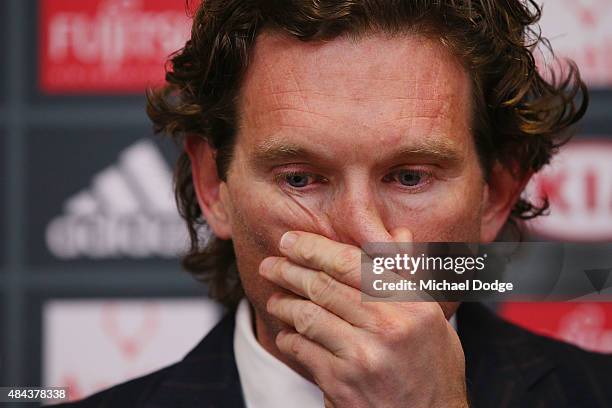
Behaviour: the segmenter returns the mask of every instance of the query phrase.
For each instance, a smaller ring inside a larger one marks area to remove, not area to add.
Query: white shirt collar
[[[290,407],[301,408],[322,407],[324,403],[323,393],[318,387],[294,371],[271,354],[260,345],[254,334],[250,307],[247,299],[243,298],[240,302],[236,314],[236,322],[233,341],[235,357],[245,402],[247,408],[283,408]]]

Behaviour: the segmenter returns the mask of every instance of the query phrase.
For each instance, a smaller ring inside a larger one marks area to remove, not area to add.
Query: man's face
[[[462,66],[441,43],[418,36],[388,37],[376,34],[359,40],[340,38],[321,44],[305,42],[270,33],[259,35],[239,100],[240,126],[236,141],[235,155],[228,172],[227,182],[222,184],[239,269],[246,293],[261,316],[267,297],[277,289],[257,274],[260,262],[266,257],[280,254],[277,246],[282,234],[289,230],[314,232],[340,242],[360,246],[365,243],[389,241],[392,229],[404,226],[411,230],[415,241],[479,241],[482,211],[486,189],[470,127],[472,113],[470,80]]]

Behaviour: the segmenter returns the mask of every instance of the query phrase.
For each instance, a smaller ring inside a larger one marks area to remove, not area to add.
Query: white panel
[[[577,63],[585,80],[591,85],[604,87],[612,85],[612,32],[612,2],[608,0],[545,0],[537,2],[544,5],[543,15],[541,25],[543,34],[550,39],[552,45],[557,55],[571,58]]]
[[[105,388],[132,378],[137,377],[178,361],[201,340],[220,318],[221,310],[217,303],[209,300],[164,299],[160,300],[60,300],[50,301],[45,304],[43,314],[43,383],[47,386],[67,386],[71,388],[71,399],[78,399]]]

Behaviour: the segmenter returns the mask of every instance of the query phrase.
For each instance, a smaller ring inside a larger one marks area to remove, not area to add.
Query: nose
[[[385,224],[385,208],[370,187],[353,185],[347,187],[337,194],[329,214],[331,227],[336,236],[334,240],[356,246],[361,247],[366,243],[381,242],[390,242],[393,238]]]

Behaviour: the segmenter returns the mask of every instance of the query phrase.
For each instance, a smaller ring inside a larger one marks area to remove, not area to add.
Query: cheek
[[[324,210],[314,203],[308,203],[281,193],[265,183],[253,183],[253,188],[249,190],[241,189],[232,195],[232,238],[235,243],[251,248],[268,256],[280,254],[277,247],[283,233],[289,230],[299,230],[324,234],[329,228],[323,217]]]
[[[260,276],[258,272],[259,266],[263,259],[269,256],[276,256],[280,255],[276,245],[282,233],[275,228],[268,212],[264,208],[251,204],[257,200],[245,199],[247,194],[232,197],[231,223],[232,227],[232,240],[236,258],[236,262],[243,288],[247,297],[255,309],[258,316],[266,316],[266,303],[271,294],[277,292],[279,288]]]
[[[405,219],[395,221],[396,226],[406,226],[411,229],[415,241],[426,242],[479,242],[480,232],[482,197],[482,187],[475,182],[469,185],[461,183],[443,188],[437,193],[422,197],[417,205],[401,209],[395,208],[391,214],[396,213],[408,214]]]
[[[263,259],[269,256],[281,256],[278,246],[282,234],[289,230],[298,230],[322,233],[326,228],[321,218],[319,209],[310,207],[299,201],[278,192],[265,183],[251,183],[243,185],[235,178],[229,189],[231,204],[232,239],[237,260],[237,265],[245,292],[257,310],[265,313],[265,305],[269,295],[281,289],[258,275],[258,268]]]

